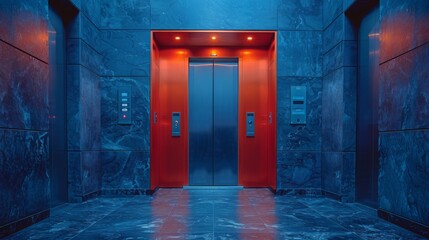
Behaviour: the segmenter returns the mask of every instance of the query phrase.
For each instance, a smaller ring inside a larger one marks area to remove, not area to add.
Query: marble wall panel
[[[263,1],[255,0],[247,0],[235,1],[223,0],[211,1],[189,0],[151,0],[151,29],[208,29],[243,30],[249,29],[256,30],[273,30],[277,29],[277,14],[278,0],[267,0]]]
[[[150,188],[150,167],[149,152],[121,151],[111,151],[105,152],[103,151],[101,155],[102,159],[102,190],[146,190]]]
[[[318,0],[280,0],[278,10],[278,30],[321,30],[323,27],[323,2]]]
[[[0,222],[0,226],[16,221],[33,214],[49,209],[50,192],[50,188],[48,150],[48,132],[42,131],[27,131],[5,130],[0,130]]]
[[[278,151],[277,156],[277,189],[294,189],[317,188],[321,188],[321,156],[320,152],[312,152],[290,151]]]
[[[316,78],[280,77],[277,82],[277,150],[296,150],[321,151],[322,106],[322,83],[321,78]],[[307,124],[303,125],[290,125],[291,103],[291,94],[290,90],[291,86],[306,86],[307,90]]]
[[[429,42],[429,27],[427,23],[429,16],[429,1],[411,0],[404,1],[402,0],[380,0],[381,33],[380,40],[381,41],[380,50],[380,61],[383,62],[398,56],[423,44]]]
[[[150,93],[150,79],[146,77],[141,77],[119,78],[114,77],[110,78],[103,78],[102,83],[102,97],[101,114],[102,136],[102,150],[125,150],[146,151],[150,150]],[[118,125],[118,111],[117,92],[119,86],[132,86],[132,92],[131,98],[132,102],[132,125]]]
[[[103,42],[101,46],[101,53],[104,65],[104,69],[101,75],[104,76],[149,76],[150,72],[150,32],[143,30],[101,30]]]
[[[47,0],[29,1],[3,0],[0,3],[0,39],[45,62],[48,62],[48,13]]]
[[[151,11],[150,4],[150,0],[130,0],[126,1],[118,0],[101,0],[100,11],[101,16],[100,29],[150,29]]]
[[[379,144],[379,158],[380,170],[378,182],[379,184],[379,202],[380,208],[406,218],[429,226],[429,205],[426,203],[429,198],[429,185],[426,183],[429,178],[429,130],[415,131],[385,132],[380,133]]]
[[[4,43],[0,42],[0,77],[0,116],[0,127],[7,128],[17,128],[21,129],[48,130],[48,117],[49,113],[48,100],[49,81],[47,64]]]
[[[429,43],[390,61],[380,66],[380,89],[379,130],[382,131],[420,128],[429,128],[429,123],[427,120],[429,117],[429,52]]]
[[[322,76],[322,56],[321,52],[322,42],[322,33],[319,31],[280,31],[278,34],[278,59],[277,66],[278,76],[320,77]]]

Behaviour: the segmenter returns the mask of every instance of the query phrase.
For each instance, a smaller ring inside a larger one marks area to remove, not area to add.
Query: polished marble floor
[[[5,239],[138,239],[320,239],[390,239],[424,239],[376,217],[376,212],[358,204],[346,204],[325,198],[317,198],[282,196],[273,196],[269,190],[263,189],[228,190],[199,190],[161,189],[152,196],[112,197],[102,197],[79,204],[66,204],[52,210],[50,217]]]

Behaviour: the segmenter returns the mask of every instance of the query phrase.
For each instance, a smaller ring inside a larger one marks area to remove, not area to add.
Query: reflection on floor
[[[225,190],[198,190],[162,189],[152,196],[118,197],[111,198],[102,197],[80,204],[67,204],[53,210],[50,218],[8,237],[8,239],[424,239],[376,217],[373,211],[356,204],[345,204],[326,198],[311,198],[284,196],[273,196],[270,191],[263,189]]]

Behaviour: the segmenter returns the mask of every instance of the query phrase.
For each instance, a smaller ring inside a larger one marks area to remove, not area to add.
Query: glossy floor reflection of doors
[[[237,185],[238,179],[238,59],[190,59],[189,66],[189,185],[198,186],[196,185],[207,186],[213,185],[220,186]]]

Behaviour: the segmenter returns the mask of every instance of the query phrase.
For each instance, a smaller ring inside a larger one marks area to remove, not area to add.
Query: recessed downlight
[[[247,39],[248,41],[252,41],[253,39],[253,37],[252,36],[248,36]]]
[[[180,40],[182,38],[180,36],[176,36],[175,39],[176,40]]]

